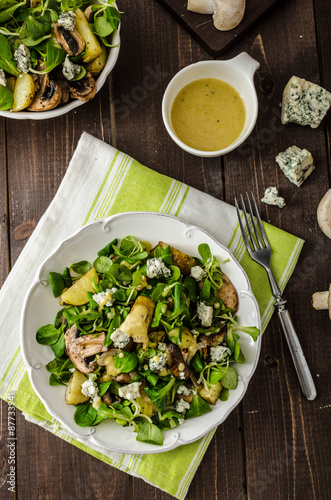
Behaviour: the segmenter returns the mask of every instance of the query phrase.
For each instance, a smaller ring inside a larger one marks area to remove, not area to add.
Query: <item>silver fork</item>
[[[244,197],[240,195],[248,236],[245,231],[245,227],[241,218],[237,200],[235,197],[235,203],[240,227],[245,245],[251,258],[264,267],[267,272],[272,292],[276,300],[275,305],[278,310],[278,316],[283,329],[294,364],[300,384],[303,393],[308,400],[314,400],[316,396],[316,390],[314,382],[303,352],[289,313],[285,307],[286,301],[282,298],[280,290],[271,270],[270,265],[271,248],[260,217],[253,193],[251,195],[254,208],[254,213],[253,213],[251,201],[246,191],[247,202],[249,209],[249,217],[246,208]]]

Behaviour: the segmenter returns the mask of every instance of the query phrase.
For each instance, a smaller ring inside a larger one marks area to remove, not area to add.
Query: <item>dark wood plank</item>
[[[259,203],[263,218],[305,239],[305,245],[296,270],[286,290],[289,309],[317,387],[318,397],[314,402],[309,402],[302,396],[292,361],[277,318],[273,318],[270,325],[264,335],[259,366],[243,401],[243,413],[248,497],[258,500],[265,498],[327,498],[331,483],[324,471],[319,470],[319,463],[330,463],[330,452],[318,436],[327,433],[329,383],[327,379],[327,360],[330,353],[330,346],[325,346],[325,357],[320,356],[319,346],[312,341],[313,332],[320,332],[324,337],[331,327],[326,314],[319,314],[311,308],[311,294],[326,286],[330,275],[330,243],[317,226],[316,211],[318,201],[329,186],[324,123],[317,130],[292,124],[285,127],[281,125],[279,117],[279,104],[284,86],[293,74],[318,83],[321,77],[316,56],[316,43],[314,26],[306,24],[305,19],[313,17],[312,3],[308,1],[295,1],[279,6],[273,17],[264,19],[250,34],[250,40],[246,41],[246,50],[262,64],[255,79],[258,92],[260,111],[256,128],[249,140],[240,150],[225,158],[226,199],[230,202],[243,189],[252,190],[261,197],[266,187],[272,185],[277,186],[288,205],[282,210]],[[302,187],[298,188],[290,183],[281,172],[274,159],[277,153],[294,144],[311,151],[316,161],[316,170]],[[296,18],[295,26],[289,21]],[[237,50],[242,48],[238,43]]]
[[[8,155],[8,188],[11,259],[14,263],[34,227],[51,201],[62,178],[81,134],[85,130],[128,153],[144,164],[231,203],[235,195],[247,188],[261,193],[269,185],[277,185],[288,203],[284,210],[261,205],[262,216],[274,224],[307,239],[298,266],[286,290],[288,305],[317,385],[318,399],[309,403],[302,397],[290,356],[276,317],[272,319],[263,339],[260,363],[242,403],[218,429],[191,485],[187,500],[227,498],[238,500],[247,499],[309,498],[326,500],[330,485],[327,467],[331,460],[327,438],[329,434],[330,384],[328,365],[330,346],[327,335],[331,326],[326,313],[313,311],[310,305],[311,294],[326,287],[330,272],[330,243],[318,228],[315,215],[318,201],[329,186],[327,155],[328,120],[315,131],[290,124],[282,128],[279,119],[279,105],[282,89],[293,73],[322,84],[330,90],[330,48],[327,43],[330,32],[330,3],[326,0],[295,0],[284,2],[237,41],[226,53],[227,59],[245,50],[262,63],[255,80],[259,96],[260,112],[256,129],[243,148],[222,159],[203,160],[182,152],[169,138],[162,123],[161,110],[162,95],[169,80],[183,66],[211,56],[164,9],[159,2],[143,0],[137,5],[127,0],[119,0],[119,8],[124,11],[120,58],[111,77],[96,99],[64,117],[44,122],[6,120],[7,134],[0,126],[0,174],[2,182],[5,136]],[[108,497],[116,500],[122,498],[139,499],[143,497],[166,500],[172,497],[99,461],[27,421],[17,414],[18,498],[76,499]],[[274,160],[276,153],[292,144],[311,149],[316,162],[316,170],[301,188],[296,188],[281,173]],[[3,281],[7,271],[5,219],[1,219],[0,232],[0,276]],[[7,405],[2,403],[0,443],[4,444],[7,426]],[[2,212],[6,206],[4,184],[0,182],[0,205]],[[0,482],[8,471],[1,466],[8,458],[0,455]],[[0,499],[8,499],[7,490],[0,486]],[[22,146],[22,136],[30,154]]]
[[[24,417],[18,411],[18,436],[17,445],[18,467],[18,492],[19,498],[39,498],[71,500],[82,499],[100,500],[101,496],[117,500],[130,499],[131,479],[128,475],[111,467],[107,464],[95,458],[38,426],[26,421]]]
[[[8,273],[9,266],[8,241],[8,224],[7,201],[6,189],[7,185],[7,166],[6,162],[5,129],[5,120],[0,117],[0,253],[1,257],[0,262],[0,286],[2,285]],[[0,399],[0,499],[4,500],[8,499],[10,494],[7,488],[11,486],[7,483],[8,475],[10,472],[9,453],[9,448],[7,447],[9,435],[8,424],[9,413],[8,412],[8,404]]]
[[[246,3],[246,8],[244,16],[240,24],[232,30],[221,32],[214,27],[211,15],[200,14],[187,10],[187,0],[177,1],[179,0],[158,0],[172,15],[178,22],[182,24],[185,28],[201,45],[209,54],[215,57],[219,57],[251,29],[255,25],[259,22],[259,20],[273,9],[280,0],[251,0]]]

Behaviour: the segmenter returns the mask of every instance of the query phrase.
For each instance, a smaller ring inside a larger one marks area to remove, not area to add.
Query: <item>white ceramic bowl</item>
[[[31,119],[32,120],[41,120],[53,118],[60,116],[86,103],[75,98],[66,104],[57,106],[57,107],[48,111],[39,112],[21,111],[20,112],[0,111],[0,116],[4,116],[6,118],[11,118],[21,120]],[[120,47],[120,37],[119,28],[114,33],[112,40],[112,44],[116,46],[110,49],[105,67],[96,80],[97,92],[101,89],[110,73],[114,67],[118,58]]]
[[[252,131],[256,123],[258,112],[258,102],[253,78],[255,71],[259,68],[260,64],[245,52],[243,52],[231,60],[214,60],[202,61],[188,66],[184,68],[175,75],[168,85],[164,94],[162,105],[162,115],[165,126],[169,134],[176,144],[185,151],[191,154],[202,157],[216,157],[228,153],[236,148],[245,141]],[[203,78],[210,78],[219,79],[226,82],[231,85],[239,92],[245,104],[246,110],[246,119],[244,127],[238,139],[226,148],[214,151],[203,151],[195,149],[185,144],[175,133],[171,121],[171,111],[174,100],[183,87],[194,81]]]
[[[113,420],[106,420],[96,427],[77,427],[73,418],[75,407],[65,404],[64,393],[64,386],[49,386],[49,373],[44,366],[54,358],[54,354],[49,346],[40,345],[36,341],[36,331],[44,324],[53,323],[56,314],[60,308],[58,299],[54,299],[48,276],[49,271],[61,271],[70,263],[85,260],[93,261],[98,250],[114,239],[131,235],[155,245],[159,241],[164,241],[191,255],[196,255],[199,243],[208,243],[213,254],[223,263],[222,268],[236,288],[239,296],[239,308],[237,313],[241,324],[261,328],[261,323],[258,305],[253,295],[247,275],[226,247],[222,245],[206,232],[175,217],[163,214],[147,212],[130,212],[112,216],[85,226],[57,246],[52,253],[41,265],[25,299],[21,324],[21,342],[22,352],[32,386],[52,416],[58,420],[71,434],[87,445],[100,447],[121,453],[138,454],[160,453],[197,440],[226,419],[243,398],[258,362],[261,344],[261,335],[255,343],[250,336],[244,333],[240,334],[240,345],[246,360],[245,364],[236,365],[239,381],[236,389],[230,391],[229,399],[213,406],[212,411],[204,415],[187,420],[182,425],[164,432],[164,442],[162,447],[136,441],[136,435],[129,427],[121,427]]]

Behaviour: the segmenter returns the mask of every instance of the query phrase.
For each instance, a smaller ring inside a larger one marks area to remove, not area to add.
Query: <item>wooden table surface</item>
[[[122,41],[118,63],[102,90],[93,101],[62,117],[44,121],[22,121],[0,118],[0,284],[4,281],[36,225],[56,193],[81,134],[86,131],[125,152],[156,171],[164,173],[227,202],[233,203],[234,196],[248,189],[262,195],[266,186],[277,185],[287,202],[285,209],[260,204],[263,219],[306,240],[297,268],[286,289],[286,298],[317,388],[317,399],[310,403],[302,395],[288,349],[276,315],[272,319],[263,337],[260,362],[243,401],[219,427],[189,489],[187,500],[301,499],[327,499],[331,497],[330,412],[330,341],[331,323],[326,312],[316,312],[311,305],[311,294],[326,289],[330,282],[331,241],[320,231],[316,219],[318,201],[330,187],[331,174],[329,141],[331,114],[316,130],[292,124],[281,126],[279,105],[283,88],[292,74],[317,83],[331,91],[331,0],[289,0],[281,2],[221,56],[226,60],[245,50],[261,64],[255,78],[259,101],[259,114],[256,127],[243,148],[221,158],[203,159],[184,153],[170,139],[162,123],[161,102],[166,85],[175,73],[189,63],[212,58],[156,0],[118,0],[118,7],[124,12],[121,31]],[[147,499],[169,500],[170,495],[103,463],[29,422],[17,410],[16,415],[17,457],[16,478],[16,498],[27,500]],[[276,154],[293,144],[310,149],[317,168],[301,188],[297,188],[281,173],[274,160]],[[13,498],[5,482],[9,468],[5,443],[7,428],[7,404],[1,402],[2,418],[0,468],[0,500]]]

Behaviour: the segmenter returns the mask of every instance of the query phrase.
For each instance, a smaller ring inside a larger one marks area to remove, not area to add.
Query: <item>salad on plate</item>
[[[105,67],[110,50],[114,47],[112,38],[119,25],[121,17],[114,0],[101,0],[97,2],[90,0],[1,0],[0,5],[0,110],[16,112],[24,110],[33,112],[48,111],[71,100],[89,101],[95,96],[97,89],[95,80]]]
[[[212,253],[207,243],[198,245],[196,257],[189,255],[161,241],[153,249],[151,243],[141,241],[130,235],[121,240],[115,239],[99,251],[93,263],[82,261],[71,264],[61,272],[50,272],[49,277],[54,297],[59,297],[61,308],[56,315],[54,323],[41,326],[36,333],[37,342],[51,347],[55,358],[46,365],[50,385],[65,385],[65,403],[75,406],[74,419],[76,424],[83,427],[99,425],[103,420],[112,419],[122,426],[132,427],[137,434],[137,441],[159,445],[163,444],[163,431],[174,428],[188,419],[208,413],[218,401],[226,401],[230,390],[236,389],[238,382],[236,363],[246,363],[239,341],[241,332],[247,333],[256,341],[260,332],[256,326],[241,326],[236,315],[238,308],[238,294],[230,279],[221,271],[221,263]]]

